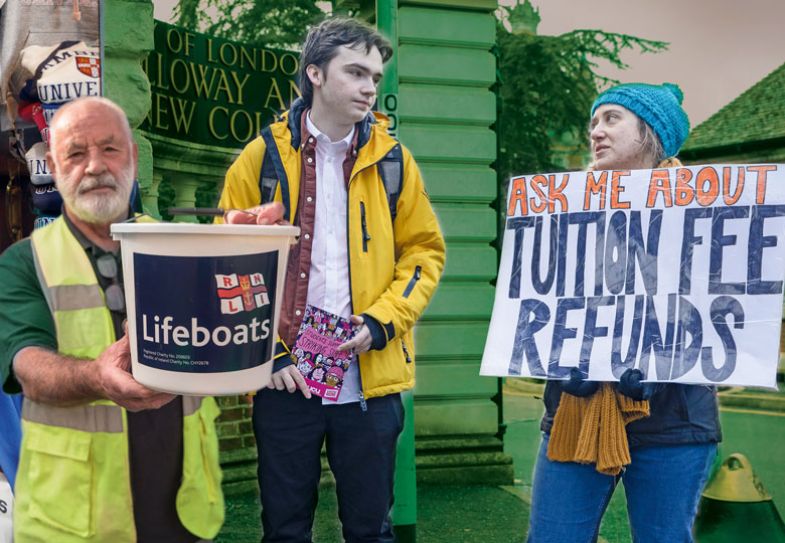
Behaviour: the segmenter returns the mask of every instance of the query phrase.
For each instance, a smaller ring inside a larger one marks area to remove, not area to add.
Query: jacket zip
[[[365,205],[363,201],[361,201],[360,204],[361,219],[362,235],[362,240],[363,252],[368,252],[368,241],[372,240],[368,233],[367,229],[366,216]],[[347,202],[348,200],[348,194],[347,196]]]
[[[405,343],[402,338],[401,343],[405,357],[406,363],[408,364],[412,362],[411,357]]]
[[[350,231],[349,205],[350,199],[349,192],[351,184],[351,179],[347,186],[346,212],[347,232],[346,238],[347,248],[347,270],[349,274],[350,284],[350,303],[351,313],[354,314],[351,274],[351,245],[349,241]],[[357,366],[358,378],[360,387],[359,396],[359,401],[361,409],[364,413],[367,412],[367,404],[364,396],[362,378],[359,361],[359,354],[354,354],[354,362]],[[364,204],[361,201],[361,206],[363,230],[363,247],[367,252],[365,234]]]
[[[421,265],[416,265],[413,275],[405,290],[404,291],[402,296],[405,298],[409,297],[412,291],[421,277]]]
[[[354,176],[351,176],[347,185],[347,199],[346,210],[347,232],[346,240],[347,246],[347,268],[350,280],[350,305],[352,314],[354,314],[351,279],[351,245],[349,241],[350,229],[349,211],[350,193],[349,195],[352,180],[362,171],[374,165],[380,161],[377,161],[372,164],[356,172]],[[360,407],[363,412],[367,412],[367,405],[363,390],[362,375],[359,362],[359,355],[355,355],[358,373],[360,388],[359,397]],[[361,221],[363,232],[363,250],[367,253],[367,242],[371,237],[366,238],[367,234],[366,230],[364,202],[361,202]],[[418,265],[417,270],[420,270]],[[419,276],[419,271],[416,272]]]

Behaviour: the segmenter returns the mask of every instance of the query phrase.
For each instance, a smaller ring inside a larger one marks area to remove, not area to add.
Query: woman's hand
[[[570,378],[565,381],[561,381],[561,385],[562,391],[577,397],[588,397],[595,393],[599,387],[599,383],[595,381],[586,381],[583,377],[582,373],[579,368],[573,367],[570,371]]]
[[[634,400],[640,401],[650,399],[654,392],[656,387],[656,383],[646,383],[642,382],[644,375],[639,369],[633,369],[629,368],[622,375],[617,386],[617,390],[626,396]]]

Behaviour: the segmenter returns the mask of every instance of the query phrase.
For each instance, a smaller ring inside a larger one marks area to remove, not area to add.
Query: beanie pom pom
[[[683,93],[678,85],[671,83],[665,82],[662,86],[669,90],[676,98],[679,104],[682,104],[683,100]]]

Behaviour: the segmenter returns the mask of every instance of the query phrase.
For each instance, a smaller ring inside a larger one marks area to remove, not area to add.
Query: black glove
[[[595,381],[585,381],[579,368],[575,367],[570,370],[570,376],[569,380],[561,381],[561,387],[563,391],[577,397],[586,397],[590,396],[596,392],[599,386],[599,383]]]
[[[642,383],[644,376],[640,370],[631,368],[626,370],[621,376],[617,386],[617,390],[626,396],[634,400],[641,401],[650,399],[654,392],[656,387],[656,383]]]

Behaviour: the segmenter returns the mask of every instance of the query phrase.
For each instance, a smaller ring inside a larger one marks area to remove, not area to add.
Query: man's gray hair
[[[49,148],[54,150],[57,131],[62,118],[72,109],[79,106],[99,105],[104,106],[114,112],[121,121],[121,125],[126,133],[130,143],[133,142],[132,130],[126,114],[123,109],[110,99],[99,96],[87,96],[66,103],[59,108],[49,124]]]

